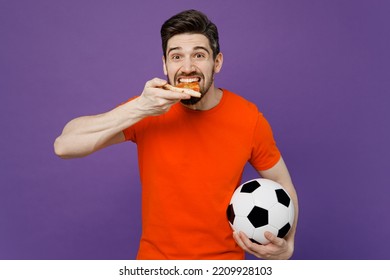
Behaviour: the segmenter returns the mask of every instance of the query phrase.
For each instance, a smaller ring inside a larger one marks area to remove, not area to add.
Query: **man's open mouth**
[[[194,77],[196,78],[179,78],[178,81],[180,83],[187,83],[200,82],[200,78],[198,77]]]

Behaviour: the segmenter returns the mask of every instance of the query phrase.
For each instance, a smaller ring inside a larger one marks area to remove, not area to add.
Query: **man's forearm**
[[[64,128],[62,133],[55,141],[54,145],[55,153],[62,158],[69,158],[82,157],[90,154],[107,146],[118,143],[123,142],[124,138],[122,131],[126,128],[136,123],[145,117],[145,113],[138,109],[137,102],[137,98],[108,112],[102,114],[91,116],[84,116],[71,120]]]

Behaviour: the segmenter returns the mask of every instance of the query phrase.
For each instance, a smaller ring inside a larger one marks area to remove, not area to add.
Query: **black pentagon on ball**
[[[287,224],[280,229],[279,229],[277,237],[282,238],[286,236],[289,231],[291,227],[290,223],[287,223]]]
[[[249,238],[251,242],[256,243],[254,244],[263,245],[261,243],[251,238]]]
[[[268,223],[268,210],[255,206],[248,215],[248,219],[255,228],[261,227],[267,225]]]
[[[228,221],[232,224],[233,224],[235,217],[234,208],[233,210],[233,206],[234,205],[230,204],[227,209],[227,215]]]
[[[243,193],[250,193],[254,192],[257,188],[261,186],[259,182],[255,180],[253,180],[248,182],[243,185],[240,192]]]
[[[274,192],[276,192],[278,202],[284,205],[284,206],[288,207],[290,203],[290,198],[286,192],[282,189],[278,189]]]

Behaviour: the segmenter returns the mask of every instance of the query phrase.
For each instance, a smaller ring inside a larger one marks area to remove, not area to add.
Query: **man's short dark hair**
[[[196,10],[187,10],[173,16],[164,23],[161,28],[161,33],[162,45],[164,57],[166,57],[167,45],[168,40],[174,36],[179,34],[183,34],[187,33],[192,34],[201,34],[207,37],[209,41],[213,54],[214,60],[220,51],[218,31],[216,25],[208,19],[206,15]]]

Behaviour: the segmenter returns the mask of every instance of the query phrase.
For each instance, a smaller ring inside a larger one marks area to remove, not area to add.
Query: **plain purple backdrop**
[[[275,137],[291,172],[300,199],[300,217],[296,240],[295,259],[390,259],[390,202],[389,148],[390,64],[390,5],[388,1],[173,1],[89,1],[85,0],[57,1],[48,0],[26,1],[0,0],[0,88],[1,103],[0,172],[0,259],[133,259],[136,255],[141,230],[140,213],[140,187],[135,144],[128,143],[111,147],[83,159],[61,160],[54,155],[53,143],[67,121],[77,116],[101,113],[140,93],[146,81],[154,77],[163,77],[161,58],[160,26],[170,16],[185,9],[194,8],[204,12],[219,26],[221,49],[224,55],[223,69],[216,79],[217,86],[229,89],[256,103],[272,125]],[[249,165],[242,180],[248,180],[258,176]]]

